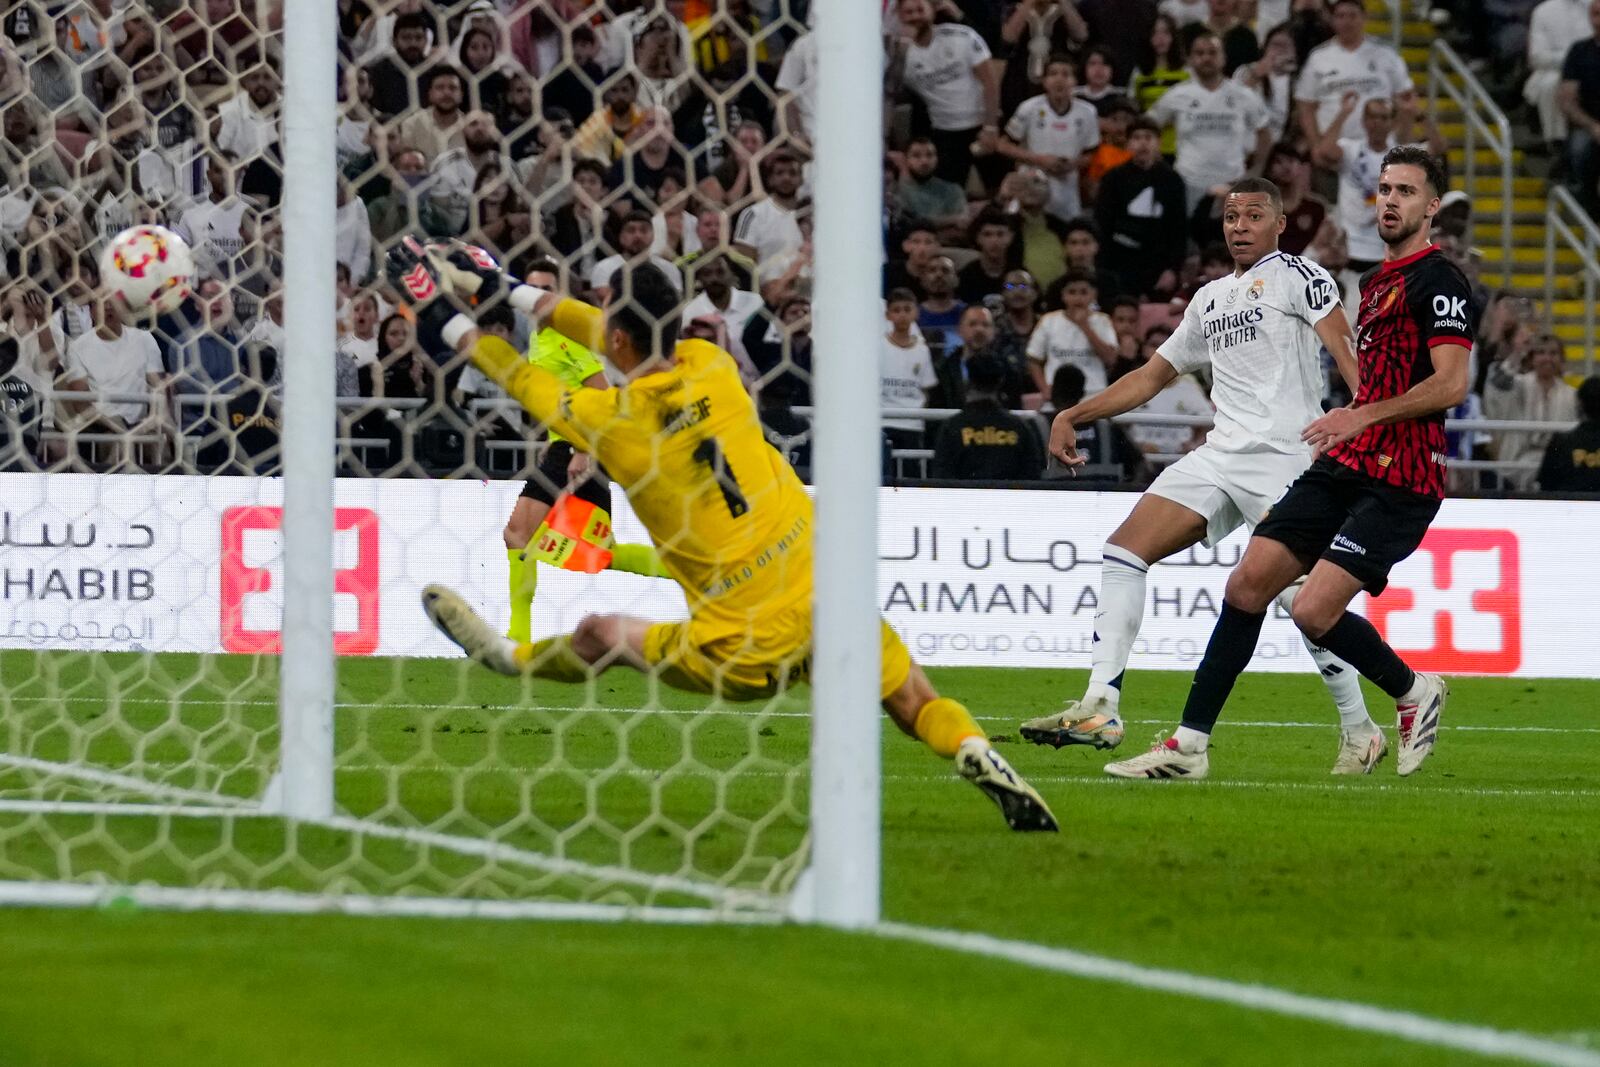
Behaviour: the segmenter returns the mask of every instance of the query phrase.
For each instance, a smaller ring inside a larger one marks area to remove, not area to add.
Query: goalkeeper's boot
[[[976,786],[997,803],[1009,827],[1015,831],[1058,831],[1058,824],[1042,797],[993,749],[985,738],[969,737],[961,743],[955,761],[958,773]]]
[[[1400,776],[1408,776],[1415,772],[1433,751],[1441,717],[1448,697],[1448,687],[1444,679],[1437,675],[1419,673],[1418,677],[1425,684],[1421,696],[1415,703],[1397,703],[1397,719],[1399,738],[1397,757],[1397,771]]]
[[[1041,745],[1047,744],[1057,749],[1070,745],[1088,745],[1098,749],[1114,749],[1123,741],[1125,731],[1116,706],[1107,699],[1086,697],[1083,701],[1070,701],[1061,712],[1029,720],[1020,726],[1022,738]]]
[[[514,676],[523,672],[515,657],[516,643],[501,635],[480,617],[462,597],[444,586],[428,584],[422,592],[422,604],[425,612],[436,627],[475,661],[499,673]]]
[[[1339,753],[1331,772],[1334,775],[1362,775],[1371,774],[1374,768],[1388,753],[1387,742],[1381,730],[1373,729],[1368,733],[1341,730]]]
[[[1158,738],[1154,746],[1147,752],[1129,759],[1108,764],[1104,768],[1104,773],[1116,777],[1134,779],[1187,779],[1194,780],[1206,778],[1209,772],[1208,757],[1206,750],[1191,753],[1182,751],[1176,738]]]

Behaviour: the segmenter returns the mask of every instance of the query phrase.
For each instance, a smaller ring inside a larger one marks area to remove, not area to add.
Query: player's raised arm
[[[595,429],[603,423],[605,412],[589,408],[614,409],[609,394],[590,389],[570,391],[552,374],[527,362],[523,355],[502,339],[480,333],[460,301],[472,297],[484,302],[502,295],[512,306],[540,322],[549,317],[557,329],[583,344],[603,334],[603,315],[600,310],[520,282],[504,274],[487,254],[451,249],[446,254],[432,253],[408,237],[388,257],[387,272],[394,287],[417,314],[419,338],[435,334],[453,351],[469,355],[475,366],[542,423],[587,452]]]

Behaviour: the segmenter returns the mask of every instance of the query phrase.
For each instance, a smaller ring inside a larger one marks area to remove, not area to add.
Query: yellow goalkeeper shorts
[[[727,636],[722,624],[717,625],[718,635],[697,636],[696,620],[655,624],[647,631],[643,649],[645,658],[664,683],[686,691],[717,694],[730,701],[766,700],[789,686],[810,681],[811,641],[811,614],[808,606],[804,611],[776,613],[764,619],[754,619],[743,635]],[[881,652],[880,698],[886,698],[904,684],[910,672],[911,656],[902,641],[886,622],[880,622]]]

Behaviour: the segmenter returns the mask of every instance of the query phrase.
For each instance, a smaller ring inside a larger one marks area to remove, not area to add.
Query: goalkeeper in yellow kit
[[[654,674],[673,687],[740,700],[765,699],[809,677],[812,612],[812,504],[795,472],[766,440],[733,358],[708,341],[676,341],[680,295],[663,273],[650,265],[620,269],[611,280],[612,297],[605,311],[519,282],[462,248],[426,250],[408,239],[389,256],[390,278],[416,311],[420,330],[463,354],[543,423],[597,460],[626,492],[634,511],[653,539],[665,570],[685,590],[689,620],[662,624],[623,615],[589,615],[570,635],[521,644],[495,633],[456,593],[436,585],[423,590],[424,607],[435,625],[474,659],[499,672],[576,683],[618,664]],[[996,753],[965,707],[938,694],[887,624],[882,626],[882,706],[899,727],[955,763],[958,772],[995,800],[1012,830],[1055,830],[1058,824],[1040,796]],[[507,342],[480,332],[461,307],[467,299],[480,306],[499,299],[606,357],[629,381],[618,390],[572,389],[523,359]]]

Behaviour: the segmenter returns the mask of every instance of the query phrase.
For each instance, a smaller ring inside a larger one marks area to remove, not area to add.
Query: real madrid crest
[[[1260,299],[1264,291],[1264,280],[1260,278],[1255,279],[1247,292],[1247,299],[1251,301],[1256,301]]]

